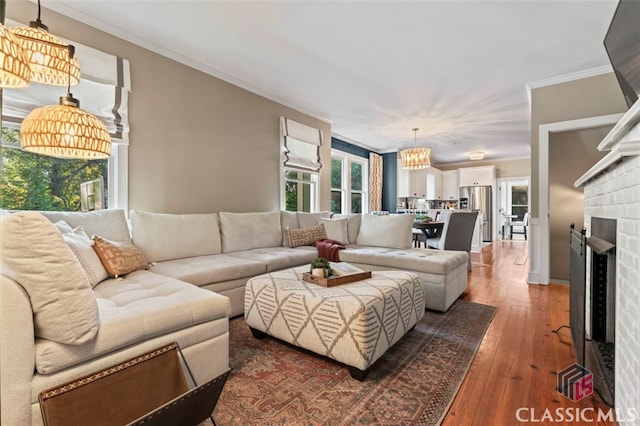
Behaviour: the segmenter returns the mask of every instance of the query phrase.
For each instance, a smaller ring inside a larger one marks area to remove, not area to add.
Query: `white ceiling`
[[[487,159],[528,158],[530,142],[528,83],[609,65],[602,42],[618,0],[458,1],[286,1],[90,0],[49,0],[43,6],[56,11],[309,114],[332,122],[333,135],[383,153],[414,145],[413,127],[418,127],[418,145],[432,147],[432,160],[435,164],[464,161],[469,151],[484,150]]]

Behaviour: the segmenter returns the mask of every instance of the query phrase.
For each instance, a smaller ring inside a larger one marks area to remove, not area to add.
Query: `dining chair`
[[[468,270],[471,266],[470,253],[474,230],[478,213],[477,211],[474,212],[454,212],[450,213],[443,227],[443,229],[439,238],[429,239],[427,243],[427,247],[443,250],[452,250],[465,251],[469,253]]]
[[[513,234],[523,234],[526,241],[527,239],[527,230],[529,222],[529,213],[525,212],[524,216],[522,221],[512,221],[511,223],[510,234],[512,240],[513,238]]]

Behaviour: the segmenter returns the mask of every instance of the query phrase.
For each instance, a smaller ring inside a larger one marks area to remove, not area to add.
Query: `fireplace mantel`
[[[640,101],[637,101],[631,108],[614,127],[598,146],[598,151],[611,151],[592,167],[581,177],[574,184],[575,187],[580,187],[609,168],[620,160],[625,157],[640,155]]]

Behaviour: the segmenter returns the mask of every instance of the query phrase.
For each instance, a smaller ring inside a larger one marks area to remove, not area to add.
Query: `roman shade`
[[[283,138],[283,164],[286,169],[293,169],[314,172],[319,172],[322,166],[320,159],[320,149],[323,137],[322,130],[311,127],[281,116],[281,130]]]
[[[129,125],[128,118],[128,95],[131,90],[130,69],[128,60],[71,41],[67,41],[76,47],[76,57],[80,60],[81,74],[80,83],[70,89],[74,97],[81,100],[81,108],[96,116],[103,121],[114,143],[121,143],[128,144]],[[4,123],[13,123],[18,126],[27,115],[33,110],[44,105],[57,105],[60,96],[65,96],[65,88],[36,83],[32,82],[29,87],[20,89],[4,89],[3,94],[2,117]],[[20,25],[16,23],[9,23],[13,26]]]

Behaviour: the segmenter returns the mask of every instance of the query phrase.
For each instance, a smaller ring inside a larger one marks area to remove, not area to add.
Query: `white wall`
[[[640,408],[640,219],[640,156],[636,156],[622,162],[619,166],[588,182],[584,187],[585,210],[584,222],[589,236],[591,216],[617,219],[616,273],[616,338],[615,357],[616,361],[615,374],[615,407],[618,415],[622,416]],[[587,267],[587,282],[590,282],[589,269]],[[588,293],[585,300],[590,300]]]

